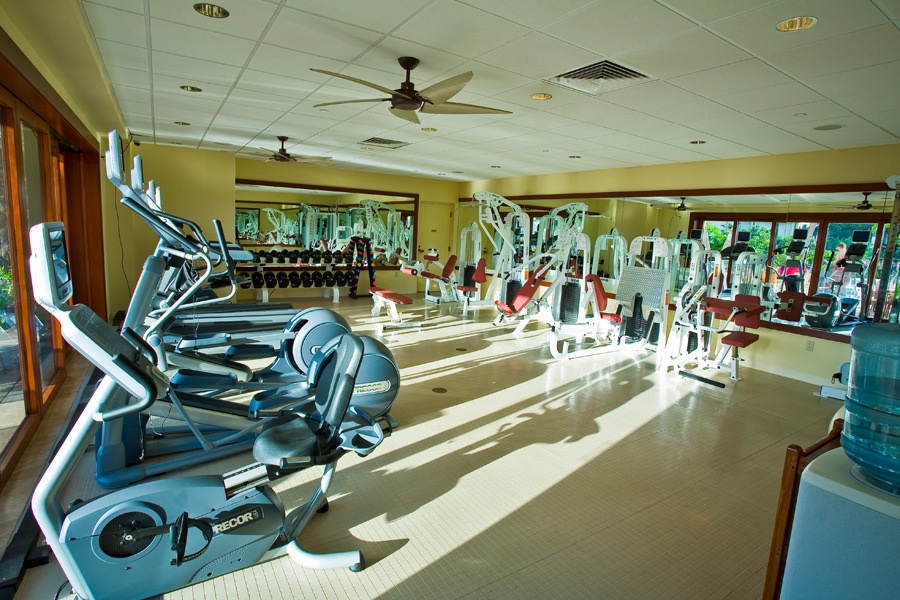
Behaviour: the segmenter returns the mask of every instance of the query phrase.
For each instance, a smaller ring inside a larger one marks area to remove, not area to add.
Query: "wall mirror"
[[[639,235],[648,235],[652,228],[660,228],[662,237],[673,239],[681,232],[686,240],[672,244],[681,248],[672,261],[672,271],[684,277],[673,277],[669,298],[673,303],[688,275],[690,244],[709,244],[708,249],[723,252],[721,271],[724,287],[778,301],[777,292],[796,289],[809,296],[832,294],[836,299],[833,310],[824,318],[787,322],[777,319],[774,306],[765,313],[774,328],[800,331],[818,337],[846,340],[855,323],[874,318],[879,288],[884,287],[882,319],[886,319],[895,302],[900,262],[896,256],[886,284],[880,282],[893,206],[894,195],[883,182],[839,185],[771,189],[765,188],[651,191],[640,193],[593,193],[535,196],[510,196],[506,198],[524,208],[579,201],[589,204],[591,214],[600,217],[593,228],[585,226],[592,240],[613,226],[629,241]],[[477,218],[477,207],[468,199],[461,199],[460,228]],[[756,252],[756,261],[740,255],[745,251]],[[692,232],[699,239],[690,240]]]
[[[238,179],[236,183],[235,235],[247,247],[281,246],[291,248],[336,250],[345,247],[352,236],[366,237],[371,240],[377,262],[384,265],[396,265],[409,261],[416,246],[416,226],[419,195],[358,189],[309,186],[296,184]]]

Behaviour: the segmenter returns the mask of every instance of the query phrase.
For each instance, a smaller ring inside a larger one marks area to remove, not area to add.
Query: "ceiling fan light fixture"
[[[808,29],[815,25],[817,22],[817,18],[810,16],[799,16],[783,20],[776,25],[776,30],[783,32],[793,32]]]
[[[217,5],[209,3],[197,3],[193,5],[194,10],[201,15],[212,18],[226,18],[230,16],[230,12],[226,9]]]
[[[194,93],[198,93],[204,91],[200,88],[195,86],[187,85],[183,85],[179,87],[181,90]]]
[[[548,93],[543,92],[540,92],[536,93],[532,93],[531,98],[535,100],[542,101],[548,100],[552,98],[552,95]]]
[[[498,165],[491,165],[491,168],[498,169],[499,169],[502,167]]]

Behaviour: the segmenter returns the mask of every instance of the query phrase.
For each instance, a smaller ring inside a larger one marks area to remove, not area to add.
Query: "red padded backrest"
[[[515,314],[520,312],[531,300],[540,286],[540,283],[550,266],[543,265],[538,267],[524,283],[513,299],[510,305]]]
[[[486,262],[484,258],[480,258],[472,275],[473,282],[478,284],[485,283],[487,278],[486,275]]]
[[[743,313],[740,313],[735,316],[734,322],[738,327],[758,328],[760,321],[759,314],[752,316],[747,316]],[[752,308],[760,305],[760,299],[756,296],[745,294],[737,294],[734,298],[735,304],[741,307]]]
[[[593,291],[597,301],[598,306],[601,311],[605,311],[608,303],[608,297],[598,275],[594,274],[590,274],[585,277],[586,282],[589,286],[589,291]]]
[[[441,276],[445,279],[449,278],[454,271],[456,265],[457,257],[456,255],[451,255],[444,267]]]
[[[776,294],[782,303],[787,303],[788,307],[784,309],[779,309],[775,311],[776,318],[789,321],[800,321],[802,316],[804,303],[807,299],[806,295],[798,291],[783,291]]]

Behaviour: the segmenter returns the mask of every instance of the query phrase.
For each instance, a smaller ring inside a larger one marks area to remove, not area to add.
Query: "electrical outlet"
[[[815,344],[814,340],[807,340],[806,343],[806,350],[807,352],[811,352],[814,350],[814,346]]]

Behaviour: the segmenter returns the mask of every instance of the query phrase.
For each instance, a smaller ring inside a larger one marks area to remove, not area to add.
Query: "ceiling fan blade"
[[[421,124],[418,118],[415,110],[399,109],[392,107],[388,110],[394,115],[403,119],[411,122],[417,124]]]
[[[343,74],[318,69],[312,68],[310,70],[324,74],[354,82],[380,91],[389,95],[395,94],[395,91],[377,84]]]
[[[462,90],[465,86],[475,75],[470,71],[444,80],[426,88],[419,93],[419,96],[428,103],[435,105],[443,103]]]
[[[334,105],[354,103],[364,103],[379,102],[390,101],[390,98],[380,98],[376,99],[369,99],[351,100],[339,101],[324,103],[317,104],[313,106],[315,108]]]
[[[476,105],[448,102],[434,105],[425,103],[422,107],[420,112],[431,114],[513,114],[509,111]]]

